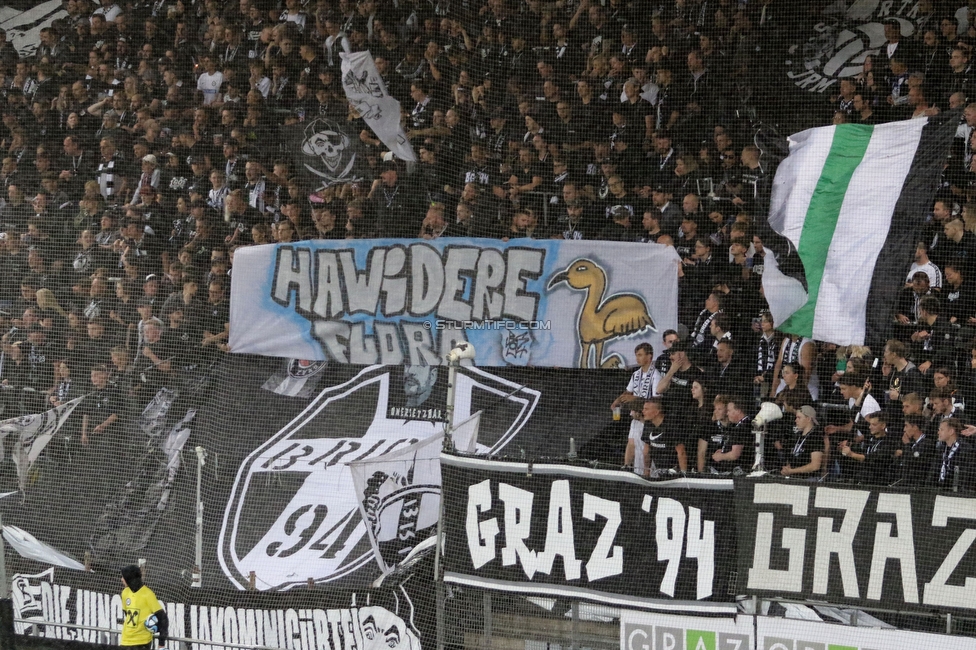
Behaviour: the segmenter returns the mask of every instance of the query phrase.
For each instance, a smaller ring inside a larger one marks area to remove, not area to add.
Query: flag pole
[[[202,588],[203,541],[203,514],[204,508],[201,495],[202,471],[207,456],[207,452],[205,448],[201,446],[196,446],[195,451],[197,458],[196,495],[195,540],[195,553],[194,564],[191,583],[191,588]]]
[[[2,516],[0,514],[0,600],[10,599],[11,595],[11,586],[6,573],[5,546],[5,542],[2,536],[3,525]]]

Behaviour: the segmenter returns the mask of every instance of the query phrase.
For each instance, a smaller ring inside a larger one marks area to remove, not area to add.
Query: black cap
[[[379,164],[379,169],[380,173],[388,171],[398,171],[398,166],[394,161],[390,160],[388,161],[384,161]]]
[[[122,568],[120,572],[128,587],[132,591],[138,591],[142,586],[142,573],[141,568],[137,565],[129,565]]]
[[[616,205],[611,208],[610,212],[613,219],[622,219],[631,217],[631,212],[626,206],[620,205]]]
[[[138,565],[129,565],[121,568],[121,572],[122,577],[128,582],[133,578],[141,578],[142,574],[141,569]]]
[[[682,352],[687,351],[687,345],[684,341],[680,340],[672,344],[673,345],[669,348],[670,352]]]

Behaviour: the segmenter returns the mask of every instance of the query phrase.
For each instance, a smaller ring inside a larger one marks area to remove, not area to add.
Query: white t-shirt
[[[92,17],[99,14],[104,15],[106,22],[110,23],[114,22],[115,18],[121,14],[122,10],[118,4],[114,3],[107,7],[99,7],[92,12]]]
[[[881,411],[881,407],[875,398],[870,394],[866,394],[863,399],[858,414],[854,419],[854,431],[858,430],[860,425],[868,415]],[[848,407],[853,409],[856,401],[855,397],[848,400]],[[864,430],[866,433],[867,428],[865,423]]]
[[[914,274],[918,271],[924,271],[929,278],[931,289],[941,289],[942,285],[942,273],[940,269],[930,261],[922,266],[913,262],[906,281],[910,283]]]
[[[215,101],[219,94],[220,88],[223,82],[223,77],[222,72],[216,71],[213,75],[204,72],[198,77],[197,84],[197,89],[203,93],[204,97],[204,105],[208,105]]]

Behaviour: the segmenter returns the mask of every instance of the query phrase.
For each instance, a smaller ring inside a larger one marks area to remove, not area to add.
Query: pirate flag
[[[295,169],[306,178],[308,186],[314,189],[320,189],[339,183],[352,182],[366,178],[367,163],[359,138],[348,130],[348,126],[324,117],[318,117],[308,122],[282,127],[282,141],[287,150],[294,156]]]

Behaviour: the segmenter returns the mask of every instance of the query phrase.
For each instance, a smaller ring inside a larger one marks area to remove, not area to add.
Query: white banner
[[[768,617],[757,617],[758,650],[820,650],[824,649],[863,650],[918,650],[922,648],[951,648],[955,650],[976,650],[976,639],[956,636],[951,636],[899,630],[847,626],[827,623]]]
[[[922,648],[951,648],[955,650],[976,650],[976,639],[964,637],[868,627],[855,627],[815,621],[761,616],[740,615],[734,618],[676,616],[622,609],[620,620],[620,650],[890,650],[918,650]]]
[[[350,53],[341,53],[342,85],[347,98],[377,136],[397,158],[410,162],[416,162],[416,156],[400,124],[400,102],[389,95],[369,51]]]
[[[753,650],[753,617],[741,615],[733,618],[679,616],[622,609],[620,621],[620,650]]]
[[[482,239],[443,238],[434,240],[342,240],[254,246],[240,249],[231,288],[229,345],[235,353],[358,364],[431,366],[444,365],[446,353],[463,340],[475,346],[475,366],[511,366],[605,368],[633,366],[635,346],[645,341],[661,351],[661,333],[677,326],[677,275],[679,259],[673,247],[636,243],[519,239],[506,242]]]

